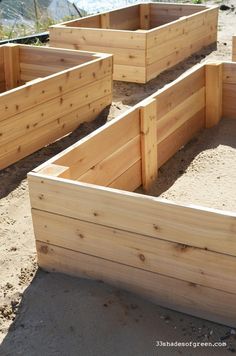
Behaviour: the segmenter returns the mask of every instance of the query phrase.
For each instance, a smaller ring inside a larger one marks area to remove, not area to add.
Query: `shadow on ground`
[[[165,71],[152,80],[145,84],[128,83],[124,82],[114,81],[114,101],[121,101],[124,105],[128,105],[132,106],[149,96],[173,81],[190,69],[195,65],[198,64],[214,51],[217,49],[216,45],[214,44],[209,46],[194,54],[185,60],[181,62],[173,67]]]
[[[20,355],[29,356],[49,356],[53,355],[68,356],[98,356],[108,356],[112,355],[119,356],[133,356],[170,355],[170,348],[156,347],[156,341],[200,341],[204,340],[217,341],[229,334],[229,328],[161,308],[132,294],[120,291],[101,282],[90,281],[58,274],[54,274],[38,271],[32,283],[24,293],[16,318],[2,344],[0,354],[6,356]],[[226,349],[218,348],[213,350],[208,347],[206,355],[223,355]],[[185,348],[171,348],[171,355],[187,354]],[[188,355],[202,355],[203,350],[199,349],[188,349]]]

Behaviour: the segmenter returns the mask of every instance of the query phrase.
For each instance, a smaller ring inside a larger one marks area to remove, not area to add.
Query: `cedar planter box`
[[[0,47],[0,169],[4,168],[74,130],[84,121],[92,120],[107,106],[111,103],[112,69],[112,56],[110,55],[51,48],[20,45],[5,45]]]
[[[236,213],[194,206],[179,205],[159,198],[133,193],[141,184],[147,191],[156,177],[158,169],[198,132],[201,128],[215,126],[221,118],[236,118],[236,63],[214,63],[200,65],[125,113],[67,149],[32,172],[28,176],[33,221],[36,239],[39,266],[46,270],[102,280],[114,285],[137,293],[163,306],[235,327],[236,323]]]
[[[96,51],[114,54],[114,79],[118,80],[141,83],[145,83],[152,79],[162,72],[188,57],[192,54],[217,41],[218,6],[212,6],[160,3],[148,3],[135,5],[116,10],[71,21],[50,27],[50,45],[58,47]]]

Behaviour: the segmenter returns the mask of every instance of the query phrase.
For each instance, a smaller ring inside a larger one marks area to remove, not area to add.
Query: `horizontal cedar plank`
[[[20,79],[22,82],[26,82],[39,78],[43,78],[47,76],[49,76],[53,74],[64,70],[66,68],[61,67],[51,66],[45,67],[47,66],[43,66],[36,64],[37,65],[21,63],[20,66]]]
[[[224,83],[223,86],[223,98],[222,102],[223,106],[223,117],[230,118],[236,118],[236,82],[235,84],[229,83]]]
[[[85,85],[101,79],[105,76],[112,74],[112,57],[100,60],[101,59],[96,59],[88,64],[83,64],[77,68],[69,69],[61,73],[58,73],[48,78],[43,79],[37,83],[27,84],[25,86],[0,95],[0,122],[10,117],[42,103],[74,89],[85,86]]]
[[[166,86],[162,89],[157,92],[159,93],[153,95],[157,102],[157,120],[158,120],[176,107],[189,97],[199,90],[205,86],[205,70],[204,66],[200,66],[190,71],[188,71],[183,75],[176,80],[174,86],[171,84]]]
[[[180,36],[176,38],[171,39],[170,41],[164,42],[164,43],[147,49],[147,65],[148,65],[155,62],[160,59],[164,58],[171,54],[175,51],[184,51],[185,47],[186,47],[186,43],[192,44],[202,38],[206,38],[206,34],[210,34],[212,32],[211,27],[213,25],[205,25],[200,28],[200,29],[189,31],[191,32],[186,32]]]
[[[179,20],[178,20],[170,26],[167,25],[163,27],[154,29],[154,30],[147,32],[147,49],[161,45],[166,42],[170,41],[170,40],[178,38],[184,34],[184,22]]]
[[[236,84],[236,63],[228,62],[224,63],[223,64],[223,84],[227,84],[231,83],[232,84]]]
[[[0,82],[0,93],[2,93],[6,90],[5,86],[5,82]]]
[[[43,243],[37,242],[38,260],[40,267],[48,271],[60,272],[79,277],[102,280],[116,287],[126,289],[148,299],[165,307],[207,319],[234,327],[236,326],[236,313],[235,294],[225,292],[205,287],[192,283],[187,282],[134,268],[113,262],[79,253]]]
[[[75,56],[79,59],[83,58],[88,60],[89,61],[93,59],[94,58],[98,58],[100,57],[98,53],[90,52],[92,53],[84,52],[80,52],[72,51],[62,48],[57,48],[57,49],[46,46],[40,47],[28,45],[20,45],[21,56],[25,53],[30,55],[29,56],[33,53],[34,53],[34,55],[45,53],[45,56],[49,55],[49,56],[54,54],[57,58],[66,57],[71,58]]]
[[[236,293],[236,258],[231,256],[182,245],[171,242],[150,238],[146,236],[103,226],[74,219],[33,209],[32,214],[36,240],[79,252],[113,261],[119,263],[190,282],[232,293]],[[205,262],[199,265],[199,261]]]
[[[217,37],[217,32],[215,31],[210,34],[204,37],[199,38],[199,39],[196,38],[191,44],[184,49],[185,50],[189,53],[189,56],[212,44],[216,43]]]
[[[199,39],[193,43],[189,44],[184,48],[180,51],[175,51],[168,56],[151,64],[151,65],[147,66],[147,76],[148,80],[152,79],[155,77],[164,70],[169,68],[180,62],[185,59],[192,54],[209,45],[215,42],[215,36],[216,35],[212,34]]]
[[[117,191],[106,187],[94,186],[89,184],[60,179],[61,178],[53,179],[44,177],[39,174],[31,173],[28,176],[30,192],[31,205],[33,209],[43,210],[57,214],[124,230],[188,245],[236,256],[236,241],[235,237],[236,225],[236,214],[198,207],[179,205],[160,199],[133,193]]]
[[[169,112],[165,115],[160,118],[157,122],[157,143],[159,143],[170,135],[174,132],[187,121],[196,114],[204,108],[205,108],[205,86],[190,96],[180,104],[174,108]]]
[[[131,64],[135,66],[144,66],[146,62],[145,61],[145,52],[144,50],[134,49],[125,48],[113,47],[105,47],[106,43],[94,45],[80,44],[82,45],[74,44],[66,44],[66,47],[72,49],[83,50],[92,51],[96,51],[104,53],[109,53],[115,55],[114,60],[114,64],[127,64]],[[64,42],[57,42],[51,41],[50,45],[53,47],[60,47],[64,46]]]
[[[199,23],[199,28],[200,30],[200,26],[204,26],[211,27],[212,32],[213,31],[217,31],[218,19],[218,8],[213,8],[215,9],[211,9],[204,11],[204,14],[196,14],[188,17],[184,20],[186,23],[186,33],[193,31],[197,32],[197,23]]]
[[[155,21],[159,22],[159,23],[163,21],[164,22],[169,23],[178,19],[182,17],[191,16],[189,15],[198,14],[204,16],[204,15],[201,10],[193,11],[189,9],[184,8],[186,9],[180,8],[175,10],[166,8],[161,8],[163,9],[157,9],[153,11],[152,9],[151,14],[151,23],[153,23]]]
[[[61,165],[70,166],[73,176],[77,177],[85,173],[93,166],[100,162],[120,148],[129,141],[138,135],[140,130],[139,125],[139,109],[133,109],[128,113],[126,113],[118,118],[118,120],[112,120],[104,127],[87,136],[54,158],[53,163]]]
[[[81,18],[74,20],[67,21],[61,24],[61,25],[66,26],[78,26],[76,27],[82,26],[79,24],[83,24],[82,28],[83,27],[89,27],[92,22],[91,28],[92,27],[98,24],[98,21],[100,25],[100,19],[101,15],[110,14],[108,15],[112,17],[113,13],[115,14],[113,15],[119,14],[120,10],[122,11],[126,11],[130,14],[129,10],[130,8],[134,10],[131,11],[134,11],[139,8],[139,4],[137,5],[134,4],[124,7],[117,8],[113,10],[100,13],[98,14],[100,15],[92,15]],[[58,25],[54,26],[52,27],[58,27]]]
[[[62,50],[58,49],[53,49],[49,47],[42,50],[42,48],[32,47],[34,48],[24,46],[20,48],[20,63],[33,64],[39,64],[43,66],[56,66],[67,68],[81,64],[95,59],[93,54],[73,51],[69,51],[65,49]]]
[[[138,135],[120,148],[111,155],[106,157],[105,159],[92,167],[85,173],[81,176],[76,179],[80,181],[99,185],[107,186],[110,184],[134,164],[141,158],[140,149],[140,135]]]
[[[145,83],[146,81],[146,68],[141,66],[123,65],[116,65],[115,63],[114,68],[113,80],[130,81],[140,83]]]
[[[132,7],[120,9],[118,10],[109,12],[110,20],[110,28],[112,29],[125,30],[135,30],[140,27],[139,26],[139,6],[132,6]]]
[[[171,25],[166,24],[158,28],[153,29],[147,33],[147,49],[157,45],[160,45],[165,42],[169,41],[174,38],[178,38],[178,36],[191,32],[193,30],[199,30],[202,26],[206,25],[210,26],[212,25],[217,26],[218,13],[218,9],[210,9],[201,13],[192,15],[186,18],[176,20]]]
[[[223,114],[224,118],[232,119],[236,119],[236,113],[235,115],[236,109],[235,105],[234,107],[223,107]]]
[[[169,3],[171,4],[163,3],[151,3],[151,12],[156,11],[158,12],[164,10],[168,11],[172,13],[174,11],[189,11],[189,9],[192,13],[200,11],[207,9],[207,7],[203,5],[197,5],[199,4],[194,5],[188,4],[179,4]]]
[[[222,99],[223,107],[223,117],[236,119],[236,81],[235,83],[229,82],[230,83],[226,82],[228,83],[223,83],[223,101]]]
[[[58,26],[56,27],[52,27],[49,29],[50,35],[50,41],[55,42],[59,42],[65,44],[74,44],[81,45],[85,44],[90,45],[96,45],[100,43],[105,44],[109,47],[118,47],[140,49],[145,49],[146,45],[146,34],[137,32],[120,30],[120,31],[115,30],[97,29],[88,29],[68,27],[62,27]]]
[[[129,191],[134,191],[141,186],[142,182],[141,171],[141,160],[137,161],[137,162],[118,177],[111,183],[110,182],[109,187],[122,190]]]
[[[111,102],[111,96],[107,96],[96,102],[90,105],[83,108],[78,108],[74,111],[70,112],[63,116],[63,115],[58,118],[41,127],[36,129],[30,133],[23,136],[19,137],[19,139],[12,142],[8,145],[1,147],[0,165],[0,169],[2,169],[43,147],[66,135],[78,127],[82,123],[86,121],[90,121],[96,118],[96,117],[103,109],[106,106]]]
[[[183,146],[191,140],[197,132],[205,127],[205,111],[206,110],[202,109],[179,128],[164,140],[158,144],[158,157],[159,167],[163,165],[167,161]]]
[[[64,25],[68,24],[68,26],[79,27],[86,27],[99,28],[101,27],[100,20],[100,15],[101,14],[97,15],[88,16],[74,20],[69,21],[62,24]]]
[[[236,82],[234,83],[223,83],[223,95],[226,97],[231,97],[233,101],[234,98],[235,100],[236,92]]]
[[[51,121],[57,119],[66,114],[91,103],[98,99],[111,94],[111,80],[110,76],[101,80],[77,89],[60,96],[48,101],[42,105],[42,103],[9,119],[2,121],[0,129],[0,156],[9,149],[9,147],[18,145],[18,138],[21,142],[23,136],[28,134],[29,135],[36,129],[46,125]],[[16,126],[18,130],[15,130]]]

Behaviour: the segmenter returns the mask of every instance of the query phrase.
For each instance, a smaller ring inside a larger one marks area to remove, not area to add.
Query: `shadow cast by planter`
[[[71,277],[60,274],[50,274],[39,270],[31,284],[24,293],[18,314],[1,346],[1,355],[47,356],[56,355],[64,356],[83,355],[90,356],[97,355],[110,356],[155,355],[157,351],[156,340],[175,340],[182,341],[186,340],[185,334],[180,330],[188,328],[193,324],[195,328],[202,327],[216,330],[224,336],[228,328],[208,322],[159,307],[132,294],[120,291],[103,283]],[[214,350],[216,355],[221,355]],[[196,338],[192,334],[192,339]],[[179,327],[174,328],[175,324]]]

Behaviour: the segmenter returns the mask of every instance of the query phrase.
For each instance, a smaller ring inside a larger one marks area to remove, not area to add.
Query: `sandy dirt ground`
[[[106,111],[93,123],[83,125],[70,135],[11,166],[0,173],[0,343],[0,356],[22,355],[26,356],[69,355],[93,356],[102,355],[129,356],[170,355],[227,355],[236,351],[236,341],[235,330],[227,327],[165,309],[144,300],[134,295],[95,281],[89,281],[57,274],[46,273],[37,268],[34,238],[31,220],[26,174],[31,170],[57,153],[61,151],[105,122],[107,118]],[[236,169],[235,165],[236,151],[236,121],[225,120],[217,127],[203,132],[193,140],[181,151],[161,168],[157,183],[152,193],[178,202],[199,204],[227,210],[236,210]],[[199,53],[145,85],[114,82],[114,100],[108,116],[111,119],[176,78],[197,63],[210,58],[231,59],[231,39],[236,21],[235,11],[220,13],[218,49],[210,48]],[[213,342],[226,341],[226,348],[164,348],[155,346],[157,341],[209,341]],[[236,4],[235,0],[230,4]]]

